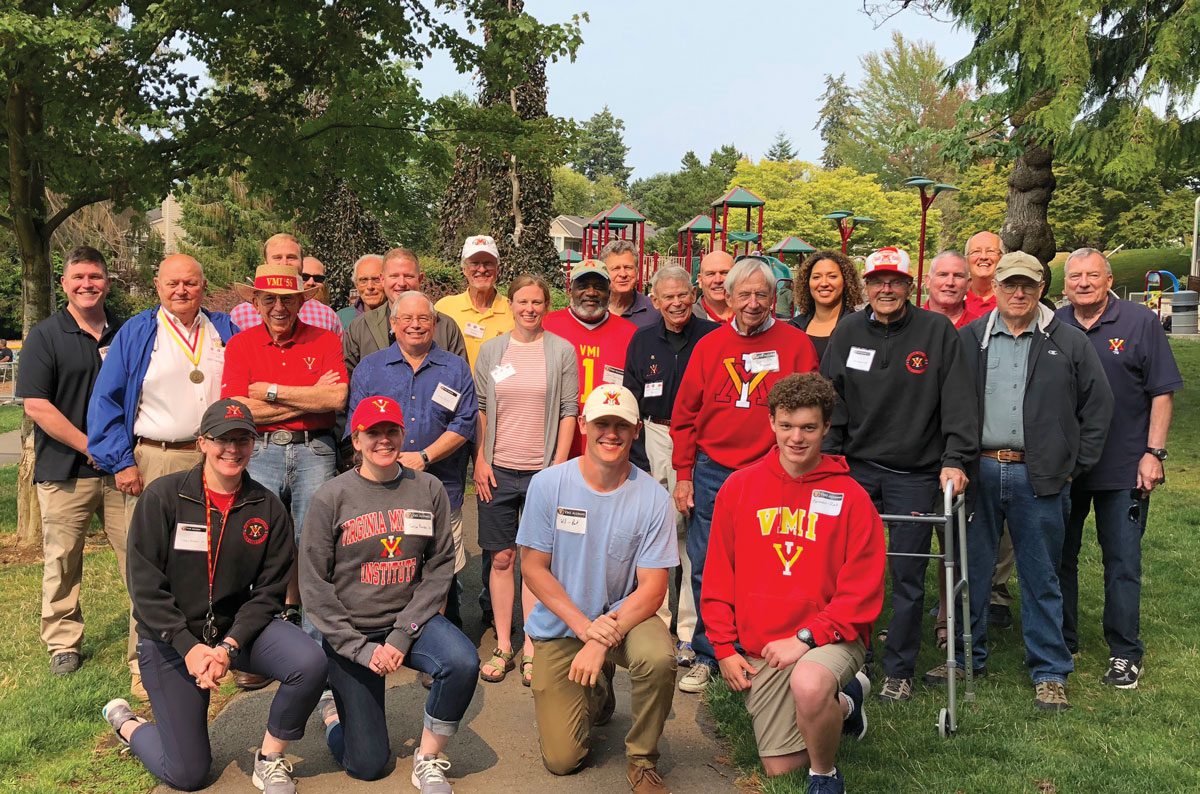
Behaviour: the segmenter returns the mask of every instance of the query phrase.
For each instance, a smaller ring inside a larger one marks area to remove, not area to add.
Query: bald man
[[[728,297],[725,288],[725,280],[734,263],[733,257],[725,251],[712,251],[703,257],[699,266],[698,281],[700,297],[693,306],[693,314],[699,318],[714,321],[719,323],[728,321],[733,313],[727,302]]]
[[[975,316],[980,316],[996,308],[996,300],[993,288],[993,277],[996,265],[1003,253],[1000,237],[991,231],[981,231],[969,238],[966,248],[966,253],[970,274],[970,282],[966,297],[966,311]]]
[[[99,470],[115,475],[116,488],[124,494],[126,527],[143,488],[162,475],[191,468],[200,460],[195,444],[201,418],[209,405],[219,399],[224,361],[224,345],[238,330],[226,314],[201,309],[207,286],[201,265],[189,255],[172,254],[160,263],[154,283],[161,304],[135,315],[122,326],[102,355],[103,363],[95,383],[87,414],[87,450]],[[135,657],[130,660],[134,680],[133,695],[144,698]]]

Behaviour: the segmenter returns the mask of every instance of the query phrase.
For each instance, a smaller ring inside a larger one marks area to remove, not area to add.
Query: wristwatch
[[[231,663],[236,660],[240,652],[240,648],[233,645],[227,641],[223,640],[216,646],[225,649],[229,657]]]
[[[265,396],[265,398],[268,403],[272,403],[276,402],[278,395],[278,384],[273,383],[268,386]]]
[[[1145,452],[1155,457],[1160,461],[1165,461],[1168,456],[1168,451],[1164,448],[1159,448],[1147,447]]]
[[[818,645],[810,629],[806,628],[803,628],[797,632],[796,637],[798,640],[808,645],[810,649],[818,647]]]
[[[431,463],[430,458],[427,453],[427,452],[423,449],[418,452],[424,464],[427,466]]]

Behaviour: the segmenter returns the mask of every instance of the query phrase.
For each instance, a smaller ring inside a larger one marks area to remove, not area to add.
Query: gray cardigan
[[[549,332],[544,332],[543,343],[547,367],[546,416],[544,468],[549,466],[557,444],[559,423],[562,418],[579,414],[578,386],[578,367],[574,346],[564,339]],[[480,412],[486,416],[496,403],[496,394],[492,371],[501,361],[511,338],[511,332],[485,341],[477,357],[474,376]],[[484,458],[490,464],[493,458],[496,435],[496,421],[487,421],[483,445]]]

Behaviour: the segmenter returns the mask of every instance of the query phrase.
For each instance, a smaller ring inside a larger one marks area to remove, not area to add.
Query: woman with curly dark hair
[[[860,277],[855,266],[848,257],[839,252],[826,250],[813,252],[800,267],[795,284],[796,316],[790,321],[792,325],[806,332],[812,341],[819,356],[824,355],[828,340],[837,324],[845,317],[857,310],[865,299]]]

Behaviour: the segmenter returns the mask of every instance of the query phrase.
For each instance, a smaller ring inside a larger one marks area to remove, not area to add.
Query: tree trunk
[[[17,543],[21,546],[42,546],[42,533],[40,509],[33,477],[35,459],[32,432],[23,433],[22,455],[18,470],[17,527]],[[29,426],[31,422],[27,420],[22,424]]]
[[[1030,143],[1016,160],[1008,180],[1008,196],[1006,217],[999,233],[1005,248],[1010,251],[1022,251],[1035,257],[1045,265],[1054,257],[1056,251],[1053,230],[1048,221],[1047,209],[1057,182],[1052,171],[1053,153],[1049,147]]]

